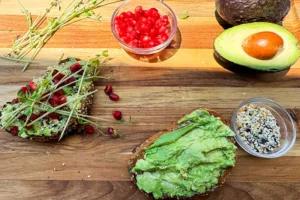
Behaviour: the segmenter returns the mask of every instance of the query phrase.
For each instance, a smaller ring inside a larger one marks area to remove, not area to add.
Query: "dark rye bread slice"
[[[58,140],[60,136],[61,133],[51,133],[51,136],[32,136],[25,138],[31,140],[41,142],[45,142],[53,140]],[[92,94],[81,100],[81,113],[86,115],[87,114],[88,114],[90,109],[93,102],[93,94]],[[72,132],[76,129],[77,125],[77,119],[73,118],[72,118],[69,123],[68,122],[67,128],[64,134],[65,135]],[[94,90],[94,84],[93,84],[88,88],[87,92],[90,92]],[[59,62],[60,65],[69,61],[69,59],[64,59]],[[76,58],[77,61],[80,61],[80,59]],[[81,130],[76,130],[77,132]]]
[[[143,159],[145,153],[144,149],[148,147],[154,143],[158,138],[164,134],[174,131],[177,127],[177,123],[175,122],[165,130],[162,131],[154,135],[145,141],[139,146],[133,150],[133,154],[130,158],[128,164],[128,166],[129,172],[131,176],[131,180],[137,185],[136,174],[131,172],[131,171],[134,167],[139,159]],[[194,196],[189,198],[177,197],[172,197],[166,196],[162,199],[194,199],[194,198],[206,196],[217,188],[222,186],[225,182],[226,178],[230,175],[232,168],[233,167],[228,167],[225,171],[224,173],[219,179],[218,183],[215,188],[211,191],[207,192],[204,194],[198,194]],[[224,117],[216,111],[208,109],[195,109],[198,110],[204,110],[208,111],[211,115],[215,117],[219,117],[224,124],[228,126],[228,124]],[[153,198],[152,192],[151,195],[147,193],[143,191],[146,195]],[[230,139],[232,143],[236,143],[233,137]],[[182,119],[186,116],[184,116],[180,119]]]

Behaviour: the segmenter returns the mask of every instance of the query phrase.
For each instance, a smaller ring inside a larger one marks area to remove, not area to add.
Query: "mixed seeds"
[[[245,105],[239,109],[236,122],[237,132],[243,142],[250,146],[253,150],[259,153],[271,153],[277,149],[280,145],[280,137],[281,137],[279,124],[278,126],[276,119],[271,112],[271,111],[266,108],[256,104],[251,103]]]

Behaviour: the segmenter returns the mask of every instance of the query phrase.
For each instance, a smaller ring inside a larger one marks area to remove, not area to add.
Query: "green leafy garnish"
[[[184,12],[184,14],[180,16],[180,19],[185,19],[189,18],[189,12],[187,10],[185,14]]]
[[[58,7],[59,10],[61,10],[60,0],[52,0],[49,7],[33,21],[31,14],[22,4],[19,0],[17,0],[21,7],[23,12],[26,16],[28,23],[28,30],[23,36],[18,38],[13,44],[12,48],[10,52],[4,56],[0,56],[0,58],[7,59],[13,61],[20,62],[24,62],[25,64],[23,71],[25,71],[35,58],[43,47],[56,32],[60,29],[70,24],[86,19],[91,19],[95,20],[100,21],[101,15],[94,16],[95,14],[94,10],[100,7],[110,4],[122,1],[124,0],[117,0],[110,2],[104,4],[105,0],[72,0],[65,10],[57,17],[49,19],[49,13],[51,13],[52,9]],[[48,24],[44,27],[40,27],[43,23],[48,21]],[[24,58],[29,54],[31,54],[29,60]],[[103,51],[103,55],[105,58],[106,53]]]

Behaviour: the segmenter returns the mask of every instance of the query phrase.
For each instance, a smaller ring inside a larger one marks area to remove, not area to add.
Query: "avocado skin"
[[[245,23],[261,21],[262,22],[268,22],[280,24],[283,19],[288,13],[291,5],[290,0],[217,0],[215,1],[217,13],[228,23],[232,25],[236,25]]]
[[[243,77],[248,79],[266,82],[271,82],[279,79],[283,77],[289,72],[290,68],[290,65],[289,67],[282,70],[276,71],[272,71],[258,70],[250,68],[246,66],[240,65],[227,60],[220,55],[215,49],[214,52],[214,58],[218,63],[219,64],[226,69]]]

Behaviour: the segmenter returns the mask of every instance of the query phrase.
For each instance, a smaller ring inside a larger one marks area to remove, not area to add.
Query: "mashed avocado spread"
[[[152,193],[155,198],[161,198],[165,196],[172,197],[190,197],[199,194],[203,194],[213,189],[218,183],[219,177],[223,175],[225,169],[235,165],[235,155],[236,147],[227,136],[234,136],[234,133],[228,126],[224,125],[220,119],[210,115],[206,110],[196,110],[190,114],[186,115],[184,119],[178,121],[178,128],[172,132],[163,135],[155,141],[152,145],[145,149],[144,159],[138,160],[132,172],[136,174],[137,184],[140,189],[148,193]]]

